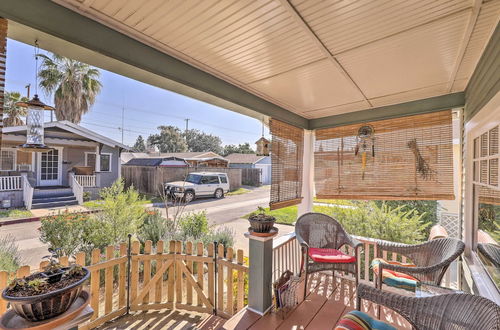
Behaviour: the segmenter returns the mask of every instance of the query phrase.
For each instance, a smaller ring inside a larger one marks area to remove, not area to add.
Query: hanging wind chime
[[[370,151],[372,157],[375,157],[375,139],[374,134],[375,132],[373,126],[369,125],[364,125],[359,128],[357,137],[356,138],[355,157],[361,152],[361,160],[362,180],[366,179],[365,178],[365,174],[367,163],[367,156]]]
[[[26,143],[18,146],[18,150],[26,152],[47,152],[53,149],[44,144],[44,110],[55,110],[54,107],[44,104],[39,98],[37,94],[38,82],[38,53],[39,49],[37,39],[35,42],[35,94],[33,98],[26,102],[17,102],[16,106],[24,107],[27,108],[26,127],[27,125],[26,136]]]

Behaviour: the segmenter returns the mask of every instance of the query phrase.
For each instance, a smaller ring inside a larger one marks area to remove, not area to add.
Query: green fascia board
[[[500,90],[500,23],[498,23],[470,79],[465,91],[466,105],[464,110],[465,120],[468,121],[486,105]]]
[[[408,102],[358,111],[309,120],[309,129],[319,129],[373,121],[414,115],[461,107],[465,106],[465,98],[463,92],[460,92]]]
[[[1,0],[0,5],[0,16],[96,52],[152,73],[204,92],[224,100],[302,128],[309,128],[307,119],[263,99],[236,86],[164,53],[82,15],[48,0]]]

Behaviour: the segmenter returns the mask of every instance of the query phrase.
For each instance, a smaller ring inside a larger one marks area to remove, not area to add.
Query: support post
[[[6,54],[7,41],[7,37],[8,21],[0,16],[0,148],[1,150],[2,142],[3,120],[4,99],[5,95],[5,84],[6,64],[6,60],[7,52]]]
[[[270,309],[272,305],[272,284],[273,262],[273,239],[277,234],[267,237],[259,237],[246,232],[245,236],[249,239],[249,281],[248,304],[248,309],[262,315],[266,314]]]
[[[312,130],[304,130],[304,139],[303,160],[302,171],[303,169],[302,180],[302,202],[298,206],[298,216],[313,211],[314,185],[314,152],[315,132]]]

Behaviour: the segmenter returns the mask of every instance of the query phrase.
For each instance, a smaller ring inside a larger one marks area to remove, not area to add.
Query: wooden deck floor
[[[337,277],[334,283],[332,276],[319,273],[314,275],[309,285],[309,293],[304,301],[303,301],[294,309],[289,312],[284,318],[278,313],[271,312],[262,317],[257,314],[244,309],[224,324],[215,326],[201,327],[205,329],[250,329],[254,330],[261,329],[312,329],[316,330],[333,329],[340,318],[346,313],[356,308],[356,299],[355,286],[352,280]],[[389,309],[382,308],[381,315],[381,320],[387,322],[400,329],[411,329],[410,325],[401,317]],[[377,306],[363,300],[362,305],[362,311],[366,312],[375,317]],[[299,290],[303,291],[303,285]]]

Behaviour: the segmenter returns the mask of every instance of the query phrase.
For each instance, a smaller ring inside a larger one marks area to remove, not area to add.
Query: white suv
[[[229,190],[229,181],[226,173],[198,172],[189,174],[184,181],[169,182],[164,185],[166,195],[172,197],[181,198],[183,197],[185,202],[189,203],[197,197],[200,196],[212,196],[218,199],[222,198]]]

